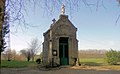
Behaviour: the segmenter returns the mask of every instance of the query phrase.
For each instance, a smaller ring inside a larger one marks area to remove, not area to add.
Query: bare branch
[[[37,53],[39,49],[40,50],[41,45],[36,37],[35,39],[31,40],[31,42],[29,44],[28,51],[30,51],[30,54],[33,61],[34,61],[34,57]]]
[[[117,24],[120,18],[120,14],[117,18],[116,23]]]
[[[59,11],[61,10],[61,6],[63,2],[64,3],[66,7],[66,10],[69,12],[70,16],[76,11],[78,11],[80,8],[82,3],[86,5],[86,7],[90,9],[91,11],[91,6],[96,6],[96,10],[97,12],[100,6],[101,6],[105,8],[106,8],[104,4],[104,0],[97,0],[93,1],[89,0],[6,0],[6,13],[9,13],[10,15],[10,22],[14,22],[19,24],[15,25],[14,24],[15,28],[21,26],[26,29],[28,29],[28,27],[33,26],[32,24],[28,23],[27,22],[24,15],[25,15],[24,12],[28,15],[27,8],[27,6],[33,6],[33,10],[34,12],[37,5],[39,6],[39,7],[44,9],[45,13],[42,13],[45,15],[50,16],[48,15],[53,15],[56,10]],[[120,0],[116,0],[119,4],[120,4]]]
[[[120,4],[120,0],[117,0],[119,4]]]

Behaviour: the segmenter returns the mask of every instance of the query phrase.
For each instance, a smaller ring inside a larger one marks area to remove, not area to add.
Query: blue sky
[[[71,15],[69,10],[67,10],[66,10],[65,14],[69,16],[70,21],[78,28],[77,34],[77,38],[79,41],[79,45],[78,43],[79,49],[79,50],[82,49],[107,49],[107,50],[111,48],[118,50],[120,50],[120,19],[117,24],[115,22],[117,18],[120,13],[120,8],[115,0],[107,0],[105,1],[104,2],[105,8],[101,6],[100,6],[96,12],[96,6],[92,6],[91,8],[86,6],[83,4],[81,4],[81,7],[77,10],[79,11],[72,11],[72,13]],[[11,25],[11,49],[14,49],[18,51],[20,50],[28,47],[28,43],[34,38],[38,38],[40,42],[41,43],[42,43],[44,38],[43,37],[43,33],[48,30],[52,22],[53,17],[54,18],[57,20],[59,19],[59,15],[61,14],[60,8],[61,8],[60,6],[58,11],[57,9],[52,15],[47,14],[44,9],[39,6],[36,6],[35,10],[30,7],[27,8],[27,15],[25,14],[27,22],[35,26],[37,25],[37,27],[29,27],[28,29],[24,29],[24,31],[22,31],[19,27],[17,33],[13,33],[14,31],[14,29]],[[67,7],[65,8],[67,9]]]

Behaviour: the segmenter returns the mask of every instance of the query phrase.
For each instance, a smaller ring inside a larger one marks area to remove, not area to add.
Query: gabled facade
[[[55,22],[55,20],[52,25],[51,25],[49,30],[42,35],[44,35],[43,50],[43,61],[44,65],[47,65],[54,61],[54,63],[61,65],[74,65],[77,60],[78,56],[78,39],[77,41],[76,36],[77,28],[69,21],[71,20],[69,20],[67,15],[60,15],[59,19]]]

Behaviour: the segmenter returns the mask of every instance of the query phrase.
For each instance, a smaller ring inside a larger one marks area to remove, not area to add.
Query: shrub
[[[108,64],[114,65],[117,64],[118,61],[119,63],[120,59],[120,52],[118,52],[114,50],[111,49],[110,51],[106,52],[106,55]]]
[[[120,50],[118,53],[118,60],[120,63]]]

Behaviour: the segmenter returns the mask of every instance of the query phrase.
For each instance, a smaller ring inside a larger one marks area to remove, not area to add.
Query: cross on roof
[[[53,25],[56,21],[55,18],[51,21],[53,21]]]

